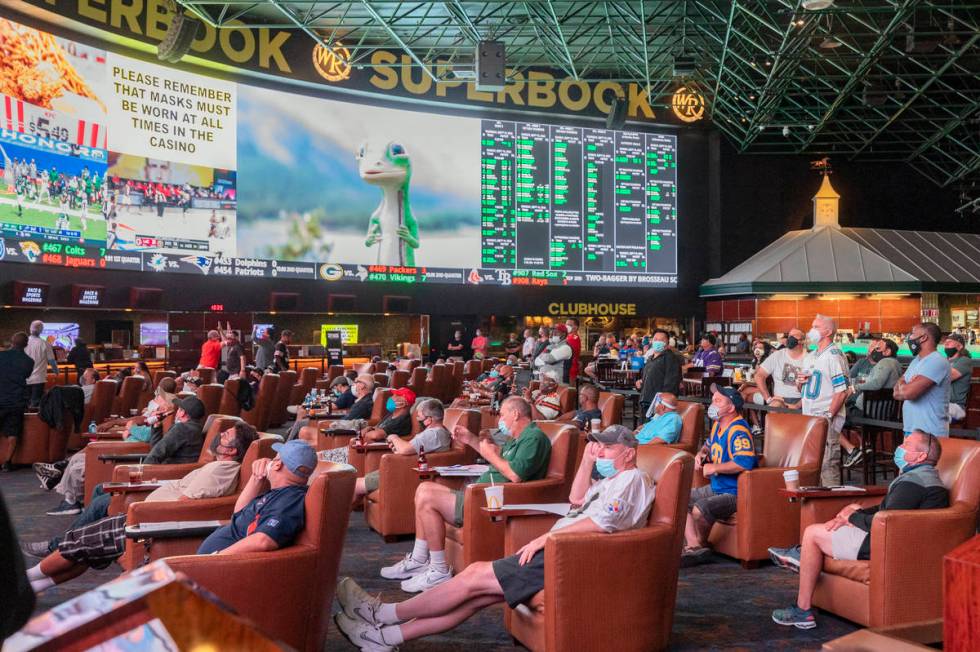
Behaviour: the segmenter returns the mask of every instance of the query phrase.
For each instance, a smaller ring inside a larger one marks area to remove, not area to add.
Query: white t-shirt
[[[822,416],[832,418],[832,427],[836,432],[842,428],[845,414],[843,401],[837,414],[833,415],[829,412],[832,400],[835,395],[848,390],[848,362],[836,344],[831,344],[822,351],[808,353],[804,359],[804,370],[810,372],[810,376],[802,391],[802,413],[811,416]]]
[[[34,361],[34,366],[32,374],[28,378],[26,382],[28,385],[45,383],[49,361],[55,359],[53,349],[47,341],[31,334],[24,352]]]
[[[532,355],[536,346],[537,341],[534,336],[528,336],[525,340],[523,344],[522,351],[522,355],[525,357]]]
[[[646,524],[647,518],[655,496],[655,485],[647,473],[638,469],[631,469],[594,483],[588,490],[581,507],[572,511],[553,525],[550,531],[556,531],[569,526],[584,518],[590,518],[607,533],[638,528]]]
[[[773,380],[774,396],[795,401],[800,400],[800,393],[796,386],[796,375],[803,368],[806,355],[794,360],[790,355],[790,350],[785,348],[776,351],[763,361],[761,365]]]

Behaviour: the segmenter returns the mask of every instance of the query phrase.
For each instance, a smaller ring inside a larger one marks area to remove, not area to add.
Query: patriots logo
[[[155,254],[148,260],[147,264],[153,271],[160,272],[164,270],[166,266],[167,262],[166,258],[161,254]]]
[[[197,266],[203,274],[207,275],[212,265],[212,259],[204,256],[187,256],[180,259],[183,262]]]

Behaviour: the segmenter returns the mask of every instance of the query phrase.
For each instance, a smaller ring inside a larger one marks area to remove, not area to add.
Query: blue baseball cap
[[[712,383],[710,387],[711,394],[720,393],[730,400],[736,409],[737,410],[741,410],[744,404],[744,400],[742,396],[735,388],[728,386],[722,386]]]
[[[317,466],[317,455],[313,447],[303,440],[295,439],[284,443],[275,443],[271,447],[279,456],[288,470],[299,477],[308,479]]]

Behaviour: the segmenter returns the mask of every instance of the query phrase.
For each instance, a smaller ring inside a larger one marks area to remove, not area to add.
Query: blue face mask
[[[908,463],[905,458],[905,449],[902,447],[896,447],[894,453],[893,459],[900,473],[904,470]]]
[[[666,347],[666,343],[662,341],[653,341],[649,347],[656,353],[660,353],[664,351]]]
[[[494,378],[500,377],[499,376],[499,371],[495,370],[493,370],[489,373],[489,377]]]
[[[601,476],[605,478],[611,477],[617,473],[617,470],[615,466],[614,460],[607,458],[598,458],[595,463],[596,469]]]
[[[511,434],[507,426],[501,417],[498,421],[498,428],[499,432],[503,435],[509,436]]]
[[[388,412],[394,412],[397,408],[397,407],[393,398],[388,398],[386,402],[385,407]]]

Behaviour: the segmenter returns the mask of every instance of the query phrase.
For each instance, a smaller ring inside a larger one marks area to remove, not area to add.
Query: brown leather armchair
[[[123,416],[129,416],[130,410],[138,408],[139,398],[144,389],[145,379],[141,376],[130,376],[123,379],[122,383],[112,405],[111,413]]]
[[[504,523],[492,521],[481,513],[480,507],[486,505],[483,489],[490,485],[486,483],[472,483],[464,488],[464,521],[461,527],[447,523],[446,534],[446,558],[457,573],[473,562],[494,560],[503,556],[504,546]],[[574,475],[579,436],[578,428],[572,425],[555,422],[537,422],[539,427],[551,439],[552,449],[547,473],[544,479],[526,482],[504,484],[504,502],[512,504],[566,502]]]
[[[259,459],[276,457],[271,445],[281,440],[278,436],[265,435],[250,444],[241,464],[237,486],[231,495],[215,498],[158,502],[144,502],[153,489],[113,494],[108,515],[127,514],[126,525],[159,522],[205,520],[227,520],[231,518],[237,498],[251,477],[253,463]],[[146,563],[171,555],[194,554],[199,546],[202,539],[179,538],[172,540],[161,540],[154,545],[148,546],[134,540],[127,540],[126,549],[119,562],[124,569],[130,570]],[[175,480],[187,474],[176,465],[171,468],[161,464],[152,475],[159,480]],[[125,480],[128,467],[117,467],[115,481]]]
[[[101,380],[96,382],[91,399],[85,406],[83,418],[76,431],[71,433],[68,443],[68,449],[75,450],[82,448],[89,441],[81,435],[88,432],[89,424],[94,421],[97,425],[109,418],[117,384],[109,380]]]
[[[418,474],[414,469],[418,463],[417,457],[410,455],[383,454],[380,459],[380,488],[365,497],[364,514],[366,522],[387,541],[393,541],[400,535],[412,534],[415,530],[414,494],[420,482]],[[454,441],[451,450],[437,453],[426,453],[427,461],[430,467],[472,463],[475,459],[475,451],[470,447]],[[451,432],[458,423],[475,433],[479,431],[480,415],[478,410],[450,408],[445,411],[444,425]]]
[[[416,395],[421,395],[424,393],[426,386],[426,381],[428,370],[424,367],[419,366],[412,369],[410,380],[406,386],[413,391]]]
[[[238,399],[238,393],[240,382],[244,382],[236,378],[234,379],[229,378],[224,383],[224,389],[219,406],[218,413],[223,415],[240,416],[241,412],[241,405]]]
[[[197,370],[199,375],[202,380],[202,383],[207,384],[211,384],[215,383],[216,375],[216,369],[209,367],[199,367]]]
[[[195,394],[199,400],[201,400],[205,407],[205,415],[209,416],[213,414],[219,413],[222,397],[224,393],[224,386],[216,383],[211,383],[199,386]]]
[[[482,372],[482,361],[476,360],[470,360],[465,362],[464,367],[464,380],[475,380]]]
[[[254,398],[253,409],[241,412],[241,417],[248,423],[260,431],[268,430],[271,412],[278,388],[279,378],[277,374],[268,373],[263,375],[259,383],[259,388]]]
[[[293,387],[296,383],[297,373],[292,370],[283,370],[278,373],[280,378],[274,402],[272,408],[270,422],[270,427],[276,427],[292,419],[287,410]]]
[[[534,652],[613,649],[617,652],[658,650],[666,648],[672,628],[680,555],[694,463],[692,455],[662,446],[643,446],[638,449],[637,466],[649,474],[656,484],[656,496],[645,528],[610,534],[557,532],[550,536],[545,546],[545,589],[515,610],[505,608],[505,627],[514,638]],[[507,527],[507,554],[514,554],[522,546],[551,527],[556,517],[535,517],[510,518]],[[601,569],[597,572],[582,572],[587,569]]]
[[[625,401],[625,397],[621,394],[610,392],[600,392],[598,397],[597,406],[601,413],[601,422],[600,427],[603,429],[615,424],[622,424],[623,414]]]
[[[813,598],[814,605],[867,627],[881,627],[937,619],[943,617],[943,556],[976,534],[980,486],[980,442],[944,437],[938,468],[943,483],[949,490],[949,507],[944,509],[890,510],[877,513],[872,522],[870,560],[845,561],[825,557]],[[829,520],[852,499],[815,499],[808,502],[801,519],[801,528]],[[866,506],[880,503],[881,497],[859,501]]]
[[[333,424],[333,420],[322,420],[317,422],[318,434],[316,450],[321,451],[346,446],[355,435],[353,431],[347,430],[337,431],[339,434],[328,434],[323,432],[322,428],[328,428]],[[368,424],[372,426],[377,425],[381,420],[385,412],[385,404],[390,394],[390,390],[386,388],[375,388],[373,396],[373,406],[371,415],[368,420]]]
[[[431,368],[426,383],[424,393],[427,396],[438,398],[443,401],[447,402],[445,395],[448,390],[451,380],[449,367],[444,364],[434,364]]]
[[[825,418],[786,413],[768,413],[766,420],[763,454],[756,469],[739,473],[737,511],[730,519],[715,522],[709,536],[709,541],[717,552],[739,559],[744,567],[756,567],[760,560],[768,559],[769,546],[789,547],[800,543],[800,507],[798,502],[791,503],[776,492],[785,485],[782,472],[791,469],[798,469],[800,486],[814,486],[819,484],[820,470],[827,433],[827,422]]]
[[[393,389],[404,387],[408,384],[411,376],[411,372],[404,370],[397,370],[392,373],[390,387]]]
[[[293,546],[269,552],[221,555],[170,557],[167,562],[173,570],[185,573],[242,615],[251,619],[263,632],[299,650],[317,652],[324,648],[343,545],[348,525],[355,480],[353,473],[344,466],[332,465],[327,470],[314,476],[305,501],[306,524]]]
[[[37,412],[24,414],[23,431],[19,440],[11,437],[0,437],[0,463],[9,462],[13,465],[26,465],[38,462],[51,463],[65,459],[69,434],[73,425],[73,418],[67,410],[63,414],[61,428],[53,428],[43,421]]]
[[[328,384],[336,378],[345,375],[345,369],[343,365],[328,365],[326,380]]]
[[[670,447],[685,451],[693,455],[697,453],[704,435],[704,407],[701,403],[678,400],[677,411],[682,420],[682,428],[679,440],[673,444],[668,444]]]
[[[375,384],[375,387],[389,387],[389,376],[385,373],[374,373],[373,376]]]
[[[289,399],[289,405],[296,405],[301,403],[305,395],[307,395],[314,386],[316,381],[320,374],[320,370],[315,367],[304,367],[300,372],[298,380],[292,387]]]

